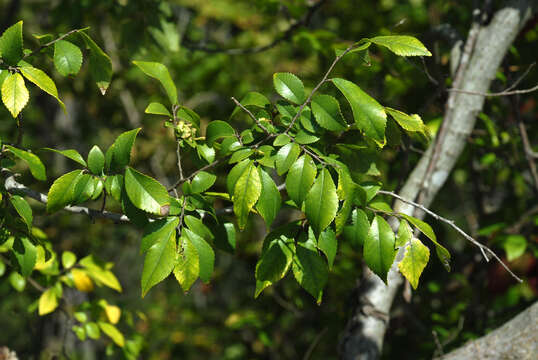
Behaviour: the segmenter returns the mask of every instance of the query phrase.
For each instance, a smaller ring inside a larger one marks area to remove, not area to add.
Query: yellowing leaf
[[[4,81],[2,85],[1,91],[2,95],[2,100],[4,104],[7,108],[13,117],[16,118],[21,111],[26,105],[29,99],[29,93],[25,85],[24,78],[18,73],[10,74]]]
[[[65,113],[67,113],[64,103],[60,100],[56,86],[54,82],[46,73],[39,69],[35,68],[31,66],[23,66],[19,68],[21,72],[25,78],[56,99],[59,103]]]
[[[113,325],[108,323],[102,322],[98,322],[98,324],[102,331],[109,337],[114,341],[114,343],[120,347],[123,347],[125,344],[125,340],[123,334]]]
[[[400,56],[433,56],[427,49],[419,40],[414,37],[406,35],[393,35],[391,36],[379,36],[369,39],[371,42],[381,46],[387,47],[389,50]]]
[[[40,316],[42,316],[52,312],[57,308],[58,304],[58,301],[55,290],[51,288],[47,290],[40,296],[39,300],[38,311],[38,312]]]
[[[79,291],[85,292],[89,292],[93,291],[94,286],[92,280],[84,270],[78,269],[77,270],[76,268],[71,270],[71,272],[75,286]]]
[[[407,278],[414,289],[418,287],[419,278],[421,274],[428,262],[430,253],[428,248],[419,240],[414,237],[406,248],[405,254],[403,259],[398,265],[401,273]]]
[[[121,316],[121,310],[118,306],[106,304],[104,308],[107,317],[110,323],[114,324],[118,323],[119,320]]]

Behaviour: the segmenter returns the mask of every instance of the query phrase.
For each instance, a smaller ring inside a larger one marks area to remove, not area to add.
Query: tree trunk
[[[451,92],[447,102],[443,123],[436,137],[411,174],[400,192],[401,197],[413,200],[419,196],[417,201],[425,206],[429,206],[452,170],[463,149],[476,121],[476,115],[482,110],[485,96]],[[527,1],[514,1],[497,11],[488,25],[473,24],[461,57],[455,60],[459,67],[454,78],[454,88],[481,93],[486,93],[509,47],[532,12],[531,7],[536,5],[536,1]],[[397,264],[404,257],[401,249],[388,275],[388,287],[370,270],[365,271],[358,294],[357,304],[353,317],[349,320],[341,340],[341,355],[344,360],[366,360],[377,359],[381,353],[384,335],[387,328],[390,308],[403,279],[398,270]],[[395,211],[421,217],[411,205],[397,201],[394,206]]]
[[[470,359],[505,360],[534,360],[538,354],[538,302],[535,303],[515,317],[500,327],[488,334],[478,339],[469,342],[457,349],[436,359],[439,360],[465,360]]]

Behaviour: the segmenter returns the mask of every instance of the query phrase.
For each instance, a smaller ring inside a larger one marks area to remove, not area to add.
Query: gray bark
[[[478,339],[469,342],[455,350],[435,360],[465,360],[470,359],[505,360],[534,360],[538,355],[538,302],[535,303],[515,317],[500,327],[488,334]]]
[[[476,121],[476,116],[483,107],[484,96],[452,92],[449,97],[443,122],[444,131],[440,130],[438,136],[432,143],[410,175],[400,193],[403,198],[414,200],[422,192],[421,197],[416,201],[428,207],[447,179],[463,149]],[[490,23],[486,26],[473,25],[469,34],[468,44],[461,55],[460,68],[455,78],[455,88],[482,93],[487,92],[501,62],[517,34],[531,14],[531,5],[535,5],[535,1],[514,1],[496,12]],[[387,329],[390,309],[396,294],[403,280],[396,266],[403,256],[403,251],[400,251],[388,275],[388,287],[370,270],[365,271],[358,294],[357,305],[342,337],[340,351],[344,360],[364,360],[377,359],[381,353],[384,335]],[[395,211],[421,217],[411,205],[398,201],[394,205]],[[433,161],[430,165],[433,153]]]

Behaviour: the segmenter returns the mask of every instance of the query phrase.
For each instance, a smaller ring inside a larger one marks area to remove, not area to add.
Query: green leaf
[[[404,257],[402,261],[398,265],[401,273],[405,276],[415,290],[417,288],[420,276],[428,262],[430,253],[429,249],[419,240],[414,237],[406,247]]]
[[[75,265],[77,258],[75,254],[73,252],[69,251],[64,251],[62,254],[61,260],[62,262],[62,266],[65,268],[63,269],[68,269]]]
[[[54,82],[46,73],[39,69],[29,66],[23,66],[19,68],[22,74],[25,78],[56,99],[62,108],[65,114],[67,112],[64,103],[60,100],[56,86]]]
[[[183,235],[188,237],[188,238],[196,249],[199,259],[199,275],[201,280],[207,283],[211,278],[213,272],[214,266],[215,255],[213,250],[211,246],[200,236],[199,236],[190,230],[183,227]]]
[[[363,248],[363,255],[366,263],[370,269],[386,283],[387,283],[387,274],[394,260],[395,254],[395,240],[394,233],[388,223],[380,216],[376,215],[373,220]]]
[[[230,164],[238,162],[250,157],[254,152],[252,149],[246,148],[244,149],[240,149],[234,152],[231,157],[229,161]]]
[[[20,272],[22,276],[27,277],[31,274],[34,267],[36,263],[37,255],[37,251],[35,246],[26,236],[21,238],[15,238],[13,245],[13,253],[18,262],[20,266]]]
[[[179,223],[179,217],[169,217],[167,218],[159,219],[149,223],[144,227],[144,233],[141,241],[140,252],[143,253],[147,252],[149,249],[161,239],[166,238],[173,236]]]
[[[300,208],[315,179],[317,172],[316,166],[311,158],[307,153],[295,161],[289,170],[286,179],[286,189],[289,196],[299,208]]]
[[[80,70],[82,64],[83,58],[82,52],[79,47],[68,41],[64,40],[58,40],[54,45],[54,64],[57,70],[61,75],[65,76],[72,75],[76,75]]]
[[[283,175],[297,159],[299,155],[301,150],[299,146],[295,143],[290,143],[285,145],[281,148],[279,150],[275,156],[275,163],[278,175]]]
[[[57,211],[73,203],[74,199],[74,190],[79,178],[82,174],[82,170],[75,170],[63,175],[54,181],[48,193],[47,212],[52,213]]]
[[[100,148],[96,145],[94,145],[88,154],[88,167],[93,174],[97,175],[101,175],[104,169],[105,159],[105,157],[103,153]]]
[[[421,119],[419,115],[415,114],[409,115],[403,112],[387,107],[385,107],[386,112],[394,118],[394,119],[404,130],[414,132],[425,132],[425,126]]]
[[[9,75],[9,71],[6,69],[0,69],[0,90],[2,86],[4,81],[7,77]]]
[[[295,141],[299,144],[311,144],[316,142],[320,139],[319,137],[305,131],[301,129],[301,131],[300,129],[295,137]]]
[[[263,290],[268,286],[282,279],[286,274],[291,266],[295,249],[294,239],[284,236],[277,237],[268,243],[263,251],[261,256],[256,265],[255,275],[257,284],[256,286],[255,297],[258,297]]]
[[[363,91],[359,87],[353,83],[344,79],[338,78],[331,80],[346,98],[350,104],[357,127],[365,133],[365,135],[369,137],[378,143],[378,145],[382,147],[385,143],[386,114],[384,108],[378,102]]]
[[[235,130],[226,122],[220,120],[216,120],[209,123],[206,129],[206,140],[209,146],[212,146],[215,141],[221,138],[235,136]]]
[[[285,134],[281,134],[277,136],[273,142],[273,146],[282,146],[290,143],[291,139],[289,135]]]
[[[111,195],[115,200],[119,202],[121,198],[121,194],[123,189],[124,184],[123,179],[123,175],[115,175],[111,176],[108,176],[105,181],[105,188],[107,193]]]
[[[324,260],[321,257],[316,250],[299,243],[296,245],[296,251],[293,263],[293,273],[298,283],[309,293],[315,298],[318,304],[321,304],[323,289],[328,279],[328,270]]]
[[[26,284],[26,280],[23,276],[16,272],[12,272],[9,277],[9,281],[12,287],[18,292],[22,292],[24,289]]]
[[[257,210],[264,220],[267,228],[269,228],[276,217],[280,209],[281,205],[281,198],[280,193],[276,185],[270,175],[268,174],[261,168],[258,168],[261,182],[261,191],[256,207]]]
[[[0,38],[0,54],[4,62],[8,65],[15,66],[23,57],[23,40],[22,31],[23,21],[20,21],[6,29]]]
[[[391,51],[400,56],[430,56],[432,55],[427,49],[419,40],[414,37],[405,35],[394,35],[390,36],[379,36],[369,39],[371,42],[381,46],[387,47]]]
[[[339,163],[337,168],[338,174],[338,181],[337,194],[340,200],[344,200],[343,204],[339,212],[336,217],[335,221],[336,235],[340,235],[342,232],[352,210],[356,195],[359,191],[357,185],[353,181],[350,173],[348,168],[345,164]]]
[[[308,220],[316,234],[320,234],[333,220],[335,218],[338,207],[338,200],[336,192],[336,188],[328,169],[324,168],[320,173],[314,183],[314,184],[308,193],[305,200],[305,213]]]
[[[25,107],[29,99],[29,93],[25,85],[23,77],[18,73],[9,74],[2,84],[1,92],[2,94],[2,100],[4,104],[7,108],[11,114],[13,118],[16,118],[24,107]]]
[[[89,322],[84,324],[84,328],[88,337],[95,340],[100,338],[100,331],[98,325],[94,322]]]
[[[332,269],[337,250],[337,241],[335,232],[332,229],[328,228],[320,234],[318,242],[318,249],[322,251],[326,255],[328,263],[329,269]]]
[[[27,226],[29,232],[31,232],[33,217],[32,210],[30,206],[25,199],[18,195],[14,195],[9,199],[14,208],[24,221]]]
[[[95,200],[99,198],[103,191],[104,185],[103,181],[99,178],[95,177],[92,177],[93,186],[94,190],[93,194],[91,196],[91,200]]]
[[[22,160],[26,162],[29,167],[30,171],[34,177],[38,180],[44,181],[47,180],[45,167],[39,158],[35,154],[13,147],[9,145],[5,145],[6,148],[10,150],[13,154]]]
[[[165,106],[160,103],[156,102],[151,102],[147,107],[145,110],[145,113],[160,115],[169,116],[167,117],[172,117],[172,116],[169,111]]]
[[[80,164],[85,167],[88,166],[86,162],[80,154],[79,152],[73,149],[64,150],[60,150],[49,148],[42,148],[41,150],[51,151],[57,153],[66,157]]]
[[[140,68],[145,74],[158,80],[164,88],[172,105],[178,104],[178,100],[177,91],[176,87],[172,79],[166,66],[160,63],[155,62],[133,61],[133,64]]]
[[[238,226],[242,231],[245,227],[248,219],[248,215],[260,196],[261,192],[261,181],[259,172],[252,162],[249,162],[244,171],[238,179],[234,187],[233,199],[234,203],[233,210],[237,217]]]
[[[137,171],[132,168],[128,167],[125,172],[125,188],[128,196],[132,203],[138,208],[152,214],[163,216],[168,214],[170,203],[168,193],[165,187],[156,180]]]
[[[507,256],[507,260],[510,262],[518,258],[525,253],[527,246],[527,241],[525,237],[520,235],[508,235],[504,241],[503,246],[505,250]]]
[[[412,230],[407,221],[402,219],[400,222],[395,244],[396,247],[402,247],[406,245],[412,239],[413,235],[413,234]]]
[[[214,236],[206,225],[204,225],[202,220],[194,216],[190,215],[185,215],[184,218],[184,222],[191,231],[205,239],[207,241],[212,241],[214,238]]]
[[[199,157],[204,159],[208,164],[212,163],[215,159],[215,149],[206,145],[207,144],[197,144],[197,147],[196,147]]]
[[[220,223],[216,230],[216,236],[214,240],[215,247],[227,252],[233,253],[235,249],[237,240],[236,239],[236,232],[235,227],[233,223]]]
[[[138,208],[133,204],[128,195],[125,189],[125,186],[123,186],[121,195],[120,200],[123,213],[125,214],[134,225],[143,228],[148,222],[148,216],[146,212]]]
[[[102,331],[111,339],[112,339],[115,344],[120,347],[124,347],[125,343],[125,340],[123,334],[113,325],[109,323],[103,322],[98,322],[98,324]]]
[[[38,313],[41,317],[42,316],[52,312],[59,306],[58,301],[56,293],[52,287],[43,292],[39,298]]]
[[[93,78],[97,85],[100,90],[101,94],[104,96],[109,86],[112,76],[112,63],[109,57],[86,33],[82,32],[78,32],[83,39],[86,45],[90,50],[90,71]]]
[[[138,128],[123,133],[118,136],[115,141],[111,147],[111,157],[110,161],[107,161],[107,169],[113,172],[119,172],[123,171],[123,168],[128,165],[130,161],[131,151],[136,138],[140,128]],[[108,150],[107,153],[108,156]]]
[[[343,234],[344,238],[349,242],[356,247],[362,246],[367,239],[370,226],[370,223],[366,214],[363,210],[359,209],[354,209],[351,214],[352,224],[344,227]]]
[[[315,95],[312,99],[311,107],[316,121],[321,127],[331,131],[339,131],[344,130],[347,126],[341,112],[339,103],[334,97],[327,95]]]
[[[269,100],[262,94],[258,92],[248,92],[241,100],[240,103],[245,107],[254,107],[263,109],[269,107],[271,104]],[[231,118],[243,110],[238,106],[236,106],[233,111],[229,118]]]
[[[248,166],[252,161],[248,159],[245,159],[237,164],[232,168],[228,174],[226,181],[227,189],[229,194],[233,196],[234,190],[234,188],[239,178],[243,173]]]
[[[84,202],[90,199],[94,192],[95,188],[94,189],[95,184],[91,175],[87,174],[82,174],[76,179],[76,183],[73,189],[73,199],[71,204],[79,204]]]
[[[175,225],[172,231],[158,231],[158,235],[154,235],[153,242],[147,249],[143,268],[141,281],[142,297],[144,297],[151,288],[166,278],[172,271],[175,265],[176,251],[176,238]],[[166,229],[169,230],[171,224],[177,224],[179,219],[175,218],[178,220],[174,220],[165,224]]]
[[[191,182],[191,187],[192,193],[201,193],[209,189],[215,182],[217,177],[214,175],[203,171],[199,171],[194,177]]]
[[[306,99],[305,91],[304,86],[302,82],[298,77],[293,74],[289,73],[275,73],[273,76],[273,80],[274,86],[278,94],[287,100],[296,104],[302,104]]]
[[[80,326],[75,325],[71,328],[74,333],[75,333],[77,337],[80,341],[84,341],[86,338],[86,332],[84,328]]]
[[[199,276],[200,270],[199,257],[196,248],[187,236],[182,236],[180,239],[180,252],[177,256],[176,263],[173,272],[176,279],[179,283],[184,292],[188,292],[191,287]]]

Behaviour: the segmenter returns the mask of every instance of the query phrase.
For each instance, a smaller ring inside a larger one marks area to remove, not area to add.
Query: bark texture
[[[418,202],[428,207],[448,177],[465,146],[467,139],[475,125],[476,117],[483,107],[484,96],[451,92],[447,104],[442,126],[437,136],[412,172],[399,194],[403,197]],[[458,62],[460,66],[455,75],[454,88],[483,93],[487,92],[501,62],[517,34],[531,14],[536,1],[513,1],[495,13],[489,24],[484,26],[473,24],[469,33],[469,37]],[[388,275],[388,287],[370,270],[365,271],[358,294],[357,305],[342,337],[340,352],[344,360],[366,360],[377,359],[381,353],[384,335],[388,326],[389,312],[396,294],[403,281],[396,264],[403,258],[403,251],[400,251]],[[397,201],[393,207],[396,211],[419,217],[423,217],[410,205]]]
[[[478,339],[469,342],[455,350],[447,354],[435,359],[438,360],[465,360],[470,359],[505,360],[534,360],[538,355],[538,302],[536,302],[514,318],[490,333]]]

